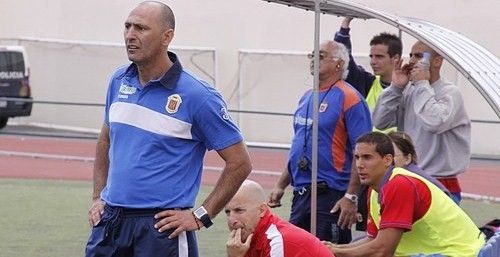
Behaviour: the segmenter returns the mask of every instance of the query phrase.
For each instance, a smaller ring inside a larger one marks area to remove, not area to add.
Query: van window
[[[24,73],[25,68],[24,63],[23,56],[21,52],[0,52],[0,70],[5,71],[23,71]]]
[[[1,77],[4,79],[16,79],[24,77],[25,65],[22,52],[11,52],[5,51],[7,52],[0,52],[0,74],[4,74]]]

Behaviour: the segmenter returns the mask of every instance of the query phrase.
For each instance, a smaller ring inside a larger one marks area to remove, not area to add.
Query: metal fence
[[[125,49],[123,44],[101,42],[75,41],[48,39],[26,38],[17,38],[15,39],[0,39],[0,45],[13,44],[24,46],[28,54],[31,73],[30,82],[33,96],[35,100],[47,103],[63,102],[72,103],[104,103],[107,86],[110,76],[116,68],[129,62],[126,58]],[[20,120],[32,123],[56,124],[78,128],[101,128],[103,117],[103,108],[95,104],[88,104],[88,108],[81,108],[81,104],[40,104],[36,101],[31,116]],[[200,47],[173,47],[170,49],[177,54],[183,66],[195,73],[200,78],[216,86],[217,81],[215,49]]]
[[[17,124],[28,124],[53,128],[59,128],[92,133],[89,137],[95,137],[102,123],[107,79],[116,67],[126,62],[123,45],[98,42],[82,42],[24,38],[22,39],[9,39],[11,43],[25,46],[30,57],[32,74],[31,81],[34,100],[32,116],[16,118]],[[292,127],[292,115],[302,94],[311,87],[312,83],[306,52],[290,52],[251,50],[239,50],[237,82],[236,88],[228,89],[233,93],[223,92],[236,105],[230,111],[234,120],[238,123],[249,145],[267,147],[288,148],[293,134]],[[500,158],[500,137],[493,137],[500,128],[500,121],[477,91],[449,65],[445,65],[443,73],[446,78],[456,83],[462,92],[473,123],[472,130],[472,146],[474,157]],[[179,56],[184,66],[191,70],[203,79],[217,85],[217,76],[224,71],[217,71],[216,50],[206,48],[174,48],[173,49]],[[369,67],[367,54],[355,54],[356,61],[365,67]],[[5,44],[5,39],[0,39],[0,44]]]

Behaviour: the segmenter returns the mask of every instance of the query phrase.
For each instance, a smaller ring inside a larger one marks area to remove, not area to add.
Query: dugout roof
[[[493,54],[481,46],[464,36],[458,33],[427,21],[409,17],[403,17],[379,11],[357,3],[341,0],[265,0],[263,1],[276,3],[308,10],[315,12],[315,2],[319,1],[319,8],[321,13],[342,16],[347,16],[364,19],[377,19],[401,30],[432,47],[436,51],[440,54],[466,78],[468,79],[487,101],[499,118],[500,116],[500,60]]]

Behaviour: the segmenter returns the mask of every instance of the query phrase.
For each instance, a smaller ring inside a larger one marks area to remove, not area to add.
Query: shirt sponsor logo
[[[136,93],[136,90],[138,90],[134,87],[123,84],[121,84],[120,87],[119,92],[122,94],[130,95]]]
[[[179,94],[173,94],[168,97],[167,102],[165,108],[168,113],[172,114],[177,112],[182,102],[182,99]]]
[[[313,120],[311,119],[313,118],[307,118],[307,119],[301,116],[296,116],[294,119],[294,123],[300,125],[304,126],[306,125],[308,126],[312,125]]]
[[[130,96],[126,95],[119,94],[118,97],[120,99],[128,99],[128,97]]]
[[[0,73],[0,79],[20,79],[24,78],[24,76],[23,72],[17,71],[12,71],[6,72],[8,71],[3,71],[1,72]]]

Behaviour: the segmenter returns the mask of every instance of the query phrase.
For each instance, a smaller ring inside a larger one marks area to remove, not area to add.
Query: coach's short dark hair
[[[394,155],[394,150],[391,138],[386,135],[386,134],[379,132],[370,132],[361,136],[356,140],[356,144],[363,143],[371,144],[375,145],[375,151],[382,157],[390,153],[393,157]]]
[[[397,36],[389,33],[383,32],[373,37],[371,41],[370,42],[370,46],[380,44],[388,46],[388,53],[390,57],[392,57],[398,53],[401,58],[402,54],[402,43],[401,39]]]

